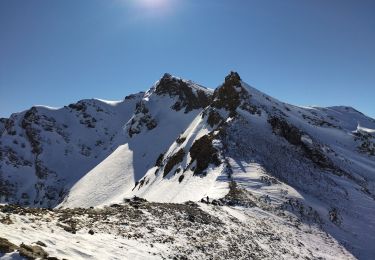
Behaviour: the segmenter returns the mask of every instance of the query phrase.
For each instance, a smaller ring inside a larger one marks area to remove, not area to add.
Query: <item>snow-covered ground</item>
[[[266,211],[258,207],[244,208],[198,204],[162,204],[142,202],[119,205],[102,209],[42,211],[37,209],[33,211],[17,208],[12,210],[0,208],[0,219],[10,216],[11,224],[1,224],[0,237],[5,237],[12,243],[16,245],[23,243],[27,245],[35,245],[39,241],[44,244],[43,249],[51,256],[69,259],[185,259],[249,259],[253,258],[270,259],[353,259],[353,256],[330,236],[320,230],[318,226],[303,224],[291,216],[283,215],[276,215],[276,211]],[[2,256],[1,259],[16,259],[19,254],[15,251]],[[74,234],[63,228],[75,225]]]

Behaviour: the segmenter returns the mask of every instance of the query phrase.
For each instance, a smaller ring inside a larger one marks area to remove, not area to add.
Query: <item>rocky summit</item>
[[[303,107],[284,103],[246,84],[237,72],[230,72],[219,87],[214,90],[167,73],[145,92],[130,95],[119,101],[88,99],[56,109],[40,106],[0,119],[0,258],[7,259],[349,259],[374,259],[375,249],[375,120],[350,107],[345,106],[325,107]]]

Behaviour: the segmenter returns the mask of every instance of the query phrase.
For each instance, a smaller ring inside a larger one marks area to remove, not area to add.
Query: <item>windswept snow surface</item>
[[[124,194],[134,186],[135,180],[134,182],[133,153],[129,148],[127,144],[120,146],[102,162],[89,172],[79,181],[73,186],[64,202],[68,207],[93,206],[108,204],[115,202],[122,201]]]

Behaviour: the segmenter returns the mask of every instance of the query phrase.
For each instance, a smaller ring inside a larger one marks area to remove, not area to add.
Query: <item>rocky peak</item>
[[[178,99],[172,107],[173,110],[179,111],[183,108],[185,108],[185,113],[187,113],[194,109],[204,108],[210,104],[211,98],[211,94],[209,91],[205,91],[203,87],[200,87],[189,81],[186,81],[179,78],[175,77],[166,72],[156,85],[155,92],[158,95],[168,95],[171,97],[178,97]]]
[[[225,78],[224,83],[220,87],[215,90],[213,97],[214,101],[213,102],[213,106],[217,108],[223,108],[230,111],[232,115],[235,113],[236,108],[240,106],[244,106],[250,96],[247,90],[243,87],[241,83],[241,79],[238,73],[231,71]]]
[[[231,71],[225,78],[225,83],[229,85],[237,86],[241,85],[241,79],[238,73],[233,71]]]
[[[184,88],[186,84],[183,80],[172,76],[171,74],[167,73],[166,72],[156,85],[155,91],[158,95],[169,94],[170,96],[174,96],[179,94],[179,92],[180,88]]]

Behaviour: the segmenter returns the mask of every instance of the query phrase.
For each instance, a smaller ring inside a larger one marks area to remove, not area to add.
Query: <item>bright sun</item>
[[[157,8],[162,7],[166,5],[168,0],[136,0],[141,4],[146,7],[150,8],[157,7]]]

